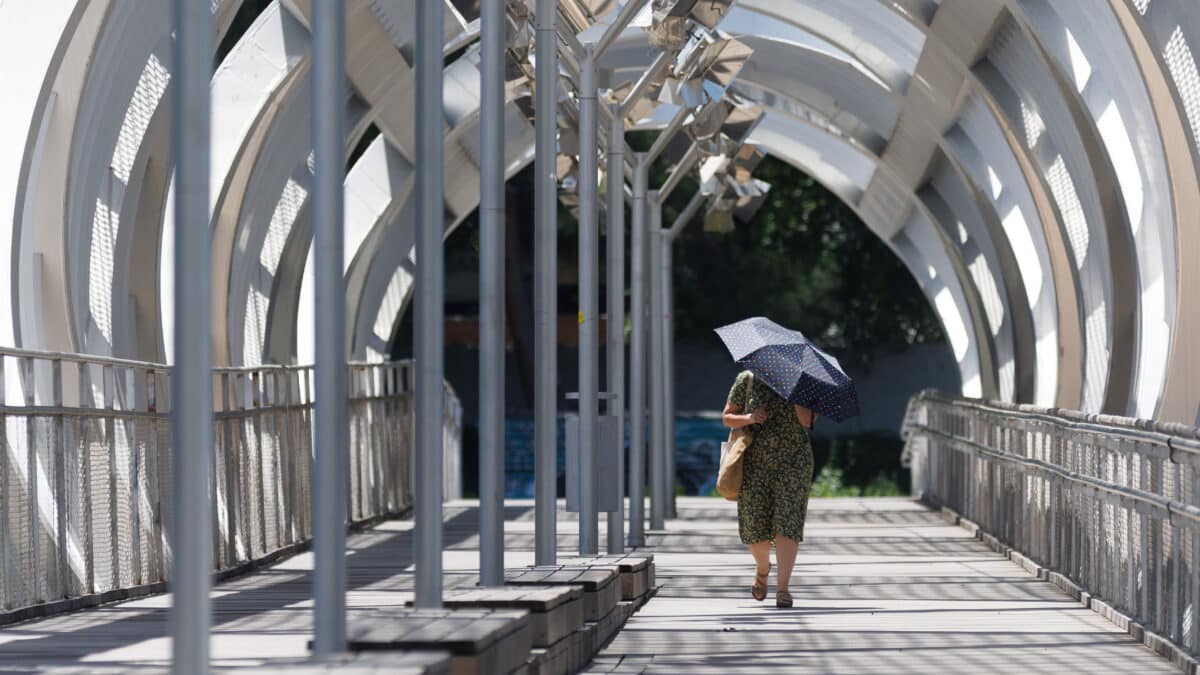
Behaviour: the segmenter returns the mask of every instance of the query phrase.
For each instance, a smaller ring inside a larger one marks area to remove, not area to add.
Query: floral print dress
[[[748,370],[739,374],[726,402],[748,414],[761,406],[766,408],[768,416],[765,422],[748,426],[754,438],[743,460],[743,482],[738,501],[739,535],[746,545],[774,539],[777,534],[799,541],[803,540],[807,506],[813,478],[814,459],[808,431],[797,419],[792,405],[756,378],[751,379]]]

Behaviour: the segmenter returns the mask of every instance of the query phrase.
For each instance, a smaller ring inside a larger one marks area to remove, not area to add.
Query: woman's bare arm
[[[817,416],[816,412],[810,409],[794,403],[794,412],[797,419],[801,425],[807,428],[811,428]]]
[[[752,424],[761,423],[767,419],[767,412],[764,408],[760,408],[749,414],[744,414],[742,407],[729,404],[727,404],[723,412],[722,420],[724,425],[732,429],[738,429]]]

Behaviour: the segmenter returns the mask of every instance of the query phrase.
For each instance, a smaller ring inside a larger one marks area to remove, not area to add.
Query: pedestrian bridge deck
[[[651,673],[940,673],[944,672],[1045,673],[1088,671],[1158,673],[1179,671],[1120,629],[923,506],[904,499],[813,499],[791,587],[796,606],[788,611],[774,608],[774,571],[768,600],[760,604],[748,596],[754,566],[738,540],[735,506],[722,500],[684,499],[665,533],[652,537],[660,593],[631,619],[588,672]]]
[[[792,586],[796,607],[778,611],[770,601],[760,604],[748,597],[753,565],[737,539],[735,507],[720,499],[684,498],[665,532],[650,534],[661,589],[593,663],[590,672],[704,673],[829,672],[1061,672],[1082,669],[1171,673],[1177,670],[1110,623],[920,505],[904,499],[814,499]],[[51,665],[168,664],[167,597],[157,596],[0,628],[0,671],[28,671]],[[258,665],[276,658],[305,655],[311,628],[311,556],[304,553],[262,571],[218,585],[214,591],[213,658],[220,665]],[[395,520],[349,538],[349,611],[400,605],[412,597],[411,523]],[[477,514],[471,502],[455,502],[446,507],[446,586],[473,585],[477,563]],[[507,506],[507,566],[532,564],[533,504],[512,501]],[[575,523],[560,513],[560,552],[573,553]]]

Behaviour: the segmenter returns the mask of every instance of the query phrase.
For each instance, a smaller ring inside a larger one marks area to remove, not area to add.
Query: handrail
[[[0,347],[0,358],[7,357],[48,361],[55,361],[93,365],[148,370],[163,372],[169,371],[170,366],[164,364],[85,354],[33,350],[17,348]]]
[[[1054,573],[1048,578],[1070,580],[1063,586],[1081,590],[1130,618],[1131,630],[1154,636],[1156,647],[1200,657],[1200,429],[1185,425],[1017,404],[958,398],[927,390],[911,398],[901,432],[906,441],[902,462],[912,470],[914,495],[935,506],[948,507],[1000,543]]]
[[[1016,417],[1041,420],[1096,432],[1128,434],[1130,438],[1154,440],[1158,437],[1174,437],[1187,441],[1200,441],[1200,428],[1180,423],[1169,423],[1115,415],[1091,413],[1067,409],[1041,407],[1028,404],[1019,404],[978,399],[957,398],[935,390],[922,390],[910,402],[910,406],[914,400],[938,401],[976,410],[1008,414]]]
[[[1167,517],[1177,514],[1188,519],[1191,527],[1200,527],[1200,509],[1195,506],[1165,498],[1150,492],[1124,487],[1108,481],[1097,479],[1075,471],[1066,470],[1043,461],[1018,457],[994,450],[983,444],[973,441],[958,438],[925,425],[914,425],[913,429],[920,433],[938,437],[949,443],[971,448],[975,452],[995,461],[1027,469],[1034,474],[1091,489],[1119,499],[1122,503],[1133,502],[1158,511]]]

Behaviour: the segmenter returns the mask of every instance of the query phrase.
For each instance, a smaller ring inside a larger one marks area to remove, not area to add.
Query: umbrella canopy
[[[798,331],[787,329],[763,317],[755,317],[719,328],[715,331],[722,340],[736,362],[752,372],[773,390],[790,402],[801,405],[839,422],[859,414],[857,394],[852,379],[845,373],[837,359],[821,350]]]

